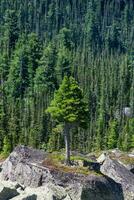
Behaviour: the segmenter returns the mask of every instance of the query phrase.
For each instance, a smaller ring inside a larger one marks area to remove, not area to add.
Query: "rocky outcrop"
[[[46,157],[47,155],[43,151],[35,150],[31,148],[28,148],[24,146],[20,146],[16,148],[5,161],[2,166],[2,169],[1,178],[4,180],[16,181],[21,184],[26,186],[37,187],[41,185],[42,185],[42,178],[45,178],[46,176],[46,182],[48,181],[47,179],[51,179],[51,175],[48,169],[44,168],[41,164]]]
[[[134,200],[134,176],[127,168],[122,165],[116,160],[111,159],[109,156],[107,156],[100,169],[103,174],[111,178],[117,183],[119,183],[122,187],[124,198],[126,200]]]
[[[29,187],[24,190],[24,191],[20,193],[20,195],[12,199],[13,200],[37,200],[35,199],[40,200],[56,200],[54,199],[59,200],[72,200],[69,198],[67,199],[67,194],[64,189],[65,188],[59,187],[61,186],[56,186],[53,184],[45,184],[47,185],[36,188],[32,189],[34,188],[29,188]]]
[[[82,187],[81,200],[89,200],[91,199],[96,200],[106,200],[104,199],[111,200],[124,200],[122,190],[122,188],[120,184],[118,184],[110,178],[100,175],[102,176],[89,176],[87,177],[83,188]]]
[[[109,172],[113,167],[113,173],[108,173],[105,168],[105,164],[107,164],[107,157],[105,157],[105,161],[103,158],[103,163],[101,167],[101,170],[106,176],[102,174],[91,173],[91,175],[85,175],[68,172],[63,171],[59,169],[46,166],[44,164],[48,156],[48,154],[41,151],[30,148],[24,146],[20,146],[16,148],[4,162],[2,166],[1,178],[0,179],[2,183],[14,182],[14,187],[7,186],[7,188],[12,189],[13,196],[7,197],[5,192],[2,200],[6,200],[10,199],[15,200],[77,200],[114,200],[128,200],[125,188],[125,184],[121,185],[123,180],[125,182],[129,174],[127,174],[125,170],[121,172],[126,174],[126,177],[120,175],[119,180],[118,180],[111,175],[119,176],[118,174],[114,173],[114,169],[121,170],[117,168],[118,163],[110,162]],[[130,180],[127,183],[130,193],[127,194],[131,197],[130,194],[134,188],[130,186],[130,181],[132,185],[134,181]],[[87,168],[89,164],[86,163]],[[90,168],[93,164],[91,163]],[[94,163],[98,165],[100,164]],[[132,200],[132,198],[128,199]]]
[[[17,190],[14,186],[14,191],[19,193],[19,195],[14,195],[13,190],[11,194],[7,199],[7,197],[8,191],[2,195],[2,200],[6,200],[10,199],[15,200],[77,200],[91,200],[89,199],[98,200],[115,200],[113,199],[119,200],[123,200],[122,191],[120,186],[110,179],[100,176],[101,177],[93,176],[88,176],[83,184],[78,182],[79,183],[69,185],[68,187],[59,186],[52,183],[48,183],[43,186],[35,188],[26,187],[24,190],[19,188]],[[10,185],[7,187],[11,187]]]

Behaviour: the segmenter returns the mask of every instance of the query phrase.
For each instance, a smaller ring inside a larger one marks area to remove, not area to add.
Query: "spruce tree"
[[[70,131],[73,127],[78,126],[85,128],[86,128],[87,124],[88,111],[87,106],[83,99],[83,96],[82,91],[79,87],[78,84],[73,77],[69,77],[65,76],[60,87],[57,92],[55,92],[54,98],[51,103],[47,110],[47,112],[51,114],[52,118],[58,122],[58,123],[62,123],[64,128],[63,128],[66,152],[66,164],[69,165],[70,163]]]
[[[11,62],[10,67],[8,78],[6,86],[7,86],[7,92],[10,96],[14,98],[23,97],[26,90],[29,84],[29,82],[28,75],[29,77],[28,70],[28,57],[25,44],[21,46],[21,49],[19,45],[18,45],[15,51],[13,58]]]
[[[4,138],[3,145],[3,152],[2,152],[5,157],[7,157],[11,151],[11,144],[10,137],[9,136],[5,136]]]
[[[111,149],[118,147],[117,146],[118,137],[117,134],[117,121],[113,120],[112,119],[109,123],[108,136],[108,148]]]

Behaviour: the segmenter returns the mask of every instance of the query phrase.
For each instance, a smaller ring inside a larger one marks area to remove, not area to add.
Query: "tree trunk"
[[[65,157],[65,161],[66,165],[70,165],[71,164],[70,157],[70,128],[69,124],[67,124],[65,123],[64,129],[64,133],[65,147],[66,153]]]

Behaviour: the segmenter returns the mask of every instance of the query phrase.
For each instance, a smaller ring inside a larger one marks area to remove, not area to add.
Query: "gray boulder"
[[[46,157],[46,153],[42,152],[44,151],[34,150],[34,149],[23,146],[20,146],[16,148],[5,161],[2,166],[1,178],[4,180],[16,181],[22,185],[26,186],[37,187],[41,185],[42,185],[42,178],[43,174],[47,178],[45,179],[50,178],[49,175],[50,174],[48,169],[44,167],[41,166],[41,164]]]
[[[100,169],[102,173],[110,178],[112,178],[115,182],[119,183],[122,187],[124,198],[126,200],[134,200],[134,174],[131,173],[127,168],[122,165],[117,161],[112,159],[108,156],[103,163]]]
[[[124,200],[121,186],[109,178],[105,177],[104,177],[101,175],[98,176],[94,175],[89,175],[91,176],[87,176],[84,183],[83,184],[79,184],[71,185],[70,186],[67,190],[72,200],[93,200]],[[70,187],[70,191],[69,189]]]
[[[21,195],[14,198],[12,200],[38,200],[86,200],[91,200],[89,199],[98,200],[115,200],[113,199],[119,200],[123,200],[122,191],[120,186],[110,179],[100,176],[101,177],[93,176],[88,176],[83,184],[78,183],[76,184],[71,184],[70,186],[66,187],[59,186],[54,184],[50,184],[50,183],[40,187],[36,188],[26,188],[24,192]]]
[[[125,164],[119,160],[118,161],[118,162],[131,172],[134,174],[134,164]]]
[[[102,153],[104,154],[101,154],[97,160],[97,162],[101,164],[105,161],[106,157],[106,153]]]
[[[47,185],[36,188],[32,189],[34,188],[29,188],[29,187],[25,189],[25,191],[23,192],[18,196],[12,199],[13,200],[71,200],[69,196],[67,194],[64,188],[59,186],[57,186],[53,184],[45,184]]]

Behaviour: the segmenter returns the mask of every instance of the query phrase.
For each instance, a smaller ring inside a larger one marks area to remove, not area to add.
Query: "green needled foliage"
[[[0,154],[6,148],[5,143],[11,142],[11,150],[20,143],[51,151],[63,149],[64,144],[62,131],[70,133],[70,148],[84,153],[96,150],[112,148],[119,148],[128,151],[134,147],[134,135],[133,131],[134,109],[134,4],[134,0],[50,0],[7,0],[0,0]],[[48,107],[55,119],[54,121],[45,111]],[[63,130],[56,126],[62,126],[66,124]],[[88,108],[88,121],[85,116]],[[87,129],[81,128],[87,126]]]
[[[15,50],[14,56],[11,62],[10,69],[7,82],[7,92],[9,92],[11,96],[12,97],[16,98],[20,97],[24,97],[23,96],[29,84],[28,75],[28,58],[26,48],[27,47],[23,46],[20,48]]]
[[[125,125],[123,130],[122,133],[122,144],[121,148],[125,151],[129,151],[127,150],[132,149],[134,148],[134,119],[129,119],[131,120],[127,120],[126,125]]]
[[[38,88],[40,90],[46,90],[47,92],[49,91],[51,92],[55,90],[56,87],[57,89],[57,82],[55,70],[57,54],[56,49],[54,45],[55,44],[50,43],[45,49],[44,47],[44,51],[39,63],[39,66],[36,71],[36,75],[34,79],[35,83],[35,89],[37,92]]]
[[[4,138],[4,142],[2,143],[4,143],[3,148],[3,153],[2,151],[3,156],[6,156],[4,157],[8,156],[11,151],[11,142],[9,138],[7,137],[9,136],[5,136]]]
[[[83,96],[82,91],[73,77],[69,77],[65,76],[59,89],[55,92],[54,99],[51,103],[47,110],[51,115],[53,119],[54,119],[58,122],[74,124],[78,124],[80,126],[85,127],[87,126],[88,110],[87,106],[83,99]]]
[[[113,120],[111,120],[109,125],[108,134],[108,147],[109,149],[113,149],[117,147],[118,136],[117,133],[117,121]]]

